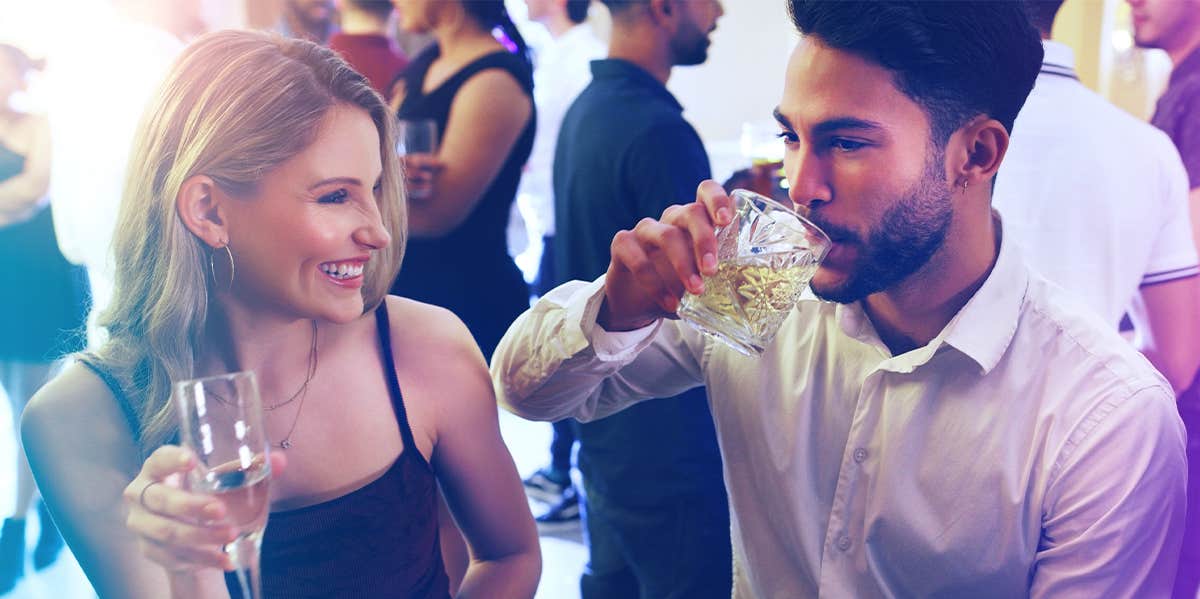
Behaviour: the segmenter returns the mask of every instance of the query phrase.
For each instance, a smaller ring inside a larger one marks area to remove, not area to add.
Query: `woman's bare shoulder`
[[[24,409],[21,424],[22,435],[27,443],[79,443],[82,449],[94,448],[96,441],[109,447],[114,443],[124,446],[132,446],[133,433],[113,393],[99,376],[81,363],[76,362],[68,366],[57,376],[39,390]]]

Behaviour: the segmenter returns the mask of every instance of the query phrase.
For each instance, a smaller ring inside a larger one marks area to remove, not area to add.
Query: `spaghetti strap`
[[[139,447],[142,441],[141,428],[136,413],[130,404],[120,384],[112,374],[87,358],[79,358],[78,362],[86,367],[101,379],[109,389],[125,417],[133,435],[133,440]]]
[[[396,372],[391,343],[391,336],[386,297],[376,310],[376,321],[378,333],[382,347],[383,368],[387,376],[389,392],[399,425],[405,452],[413,452],[422,462],[426,461],[423,455],[416,447],[404,403]]]

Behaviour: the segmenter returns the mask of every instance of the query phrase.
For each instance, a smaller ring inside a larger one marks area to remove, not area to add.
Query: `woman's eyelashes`
[[[349,199],[349,193],[346,189],[342,188],[335,191],[320,196],[317,201],[322,204],[338,204],[343,203]]]

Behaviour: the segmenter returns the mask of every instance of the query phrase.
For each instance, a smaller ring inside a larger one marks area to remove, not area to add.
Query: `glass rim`
[[[254,370],[244,370],[220,374],[181,380],[174,383],[172,387],[178,391],[186,387],[210,382],[223,381],[231,381],[244,378],[247,378],[256,382],[256,376]]]
[[[754,198],[761,200],[777,209],[784,211],[796,217],[804,226],[817,234],[823,242],[823,245],[825,250],[822,254],[822,259],[827,252],[831,249],[833,244],[832,240],[824,230],[802,214],[778,201],[762,194],[742,188],[738,188],[731,191],[728,195],[732,198],[735,194],[748,195]]]

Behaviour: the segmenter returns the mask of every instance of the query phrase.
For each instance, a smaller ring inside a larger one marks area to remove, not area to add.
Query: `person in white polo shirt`
[[[1035,86],[1017,119],[1008,153],[997,177],[993,205],[1003,214],[1006,232],[1023,248],[1027,262],[1044,277],[1074,293],[1110,326],[1116,327],[1127,312],[1135,327],[1137,346],[1169,381],[1177,394],[1189,386],[1200,362],[1200,347],[1196,332],[1200,327],[1200,272],[1190,224],[1187,176],[1178,152],[1165,133],[1119,109],[1082,84],[1075,73],[1073,52],[1067,45],[1048,40],[1055,15],[1064,0],[1024,0],[1030,16],[1043,37],[1044,60]]]

